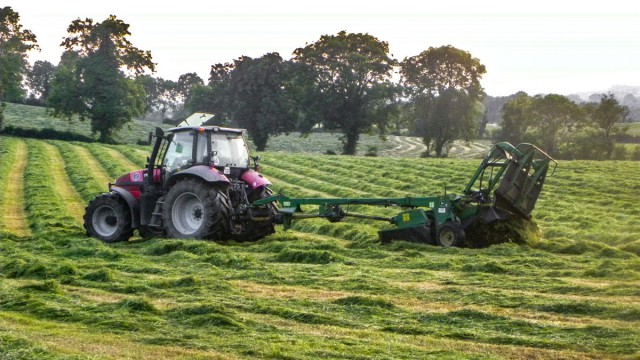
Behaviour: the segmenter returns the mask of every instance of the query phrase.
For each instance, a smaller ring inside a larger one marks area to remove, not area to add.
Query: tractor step
[[[152,213],[148,226],[153,227],[158,227],[158,228],[162,227],[162,207],[164,203],[164,197],[160,197],[156,202],[155,207]]]

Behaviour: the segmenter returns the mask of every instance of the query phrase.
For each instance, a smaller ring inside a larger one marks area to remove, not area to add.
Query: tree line
[[[293,51],[291,59],[285,60],[275,51],[256,58],[242,56],[231,62],[212,65],[207,83],[195,73],[182,74],[176,82],[152,76],[155,69],[151,53],[137,48],[129,41],[129,25],[113,15],[98,23],[90,19],[75,19],[67,28],[68,35],[61,44],[65,50],[57,66],[45,61],[37,61],[30,67],[27,61],[27,52],[38,48],[36,35],[20,26],[19,15],[9,6],[0,11],[0,101],[22,102],[47,106],[53,116],[70,119],[75,116],[90,120],[92,130],[104,142],[112,142],[114,133],[136,117],[151,111],[188,114],[197,111],[214,113],[219,124],[233,123],[247,129],[257,149],[263,151],[271,136],[296,131],[306,134],[319,128],[341,133],[343,154],[355,154],[360,133],[376,133],[381,136],[394,131],[407,131],[422,138],[427,148],[425,156],[446,156],[448,148],[455,139],[470,140],[484,136],[488,120],[481,80],[486,71],[485,66],[468,52],[451,46],[431,47],[417,55],[399,61],[389,54],[389,44],[369,34],[341,32],[334,35],[323,35],[316,41]],[[604,157],[612,157],[614,135],[625,129],[615,125],[628,119],[628,109],[610,95],[602,95],[600,102],[579,106],[561,95],[529,96],[523,93],[513,97],[500,108],[503,118],[502,131],[494,136],[498,140],[534,142],[554,156],[587,157],[587,148],[579,144],[596,139],[603,145]],[[26,83],[29,95],[22,86]],[[393,80],[396,72],[400,80]]]

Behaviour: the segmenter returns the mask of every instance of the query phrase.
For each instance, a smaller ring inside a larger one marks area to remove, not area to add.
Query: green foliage
[[[30,30],[24,29],[20,23],[20,15],[9,6],[0,8],[0,101],[19,102],[24,96],[24,91],[22,88],[23,75],[25,75],[28,68],[27,53],[31,50],[38,49],[36,37]]]
[[[420,135],[427,146],[427,156],[433,148],[438,158],[446,154],[446,148],[453,140],[460,139],[469,140],[476,136],[478,120],[480,115],[478,104],[483,95],[480,79],[486,70],[479,60],[472,57],[470,53],[449,45],[436,48],[432,47],[416,56],[405,58],[401,64],[401,72],[405,89],[411,99],[411,112],[415,120],[416,132]]]
[[[606,143],[606,148],[607,158],[610,158],[614,149],[614,144],[611,138],[617,133],[624,134],[628,128],[617,126],[615,125],[626,122],[630,113],[629,107],[620,105],[612,93],[607,95],[603,94],[601,97],[600,103],[591,112],[592,121],[604,132],[604,136]]]
[[[309,132],[316,124],[322,124],[327,130],[342,129],[343,154],[351,155],[355,153],[360,134],[376,130],[382,134],[386,131],[389,118],[393,111],[397,90],[390,82],[392,67],[396,64],[395,60],[389,57],[389,44],[368,34],[342,32],[335,35],[324,35],[316,42],[295,50],[293,62],[295,67],[294,92],[299,95],[296,99],[303,114],[302,127],[304,132]]]
[[[1,102],[0,105],[0,131],[1,133],[4,129],[4,121],[5,119],[4,112],[7,106],[6,103]]]
[[[181,105],[190,99],[186,97],[179,83],[171,80],[166,80],[162,78],[156,78],[149,75],[136,76],[135,82],[143,87],[145,94],[145,112],[148,113],[156,111],[160,111],[163,122],[167,120],[166,114],[171,111],[175,112],[181,109]],[[184,75],[180,77],[182,79]]]
[[[51,83],[56,67],[51,63],[47,61],[37,60],[27,73],[27,83],[32,93],[31,96],[35,97],[36,102],[41,105],[45,105],[50,93]]]
[[[519,93],[518,96],[506,103],[503,108],[504,123],[501,136],[501,140],[509,141],[515,144],[525,141],[536,144],[550,155],[561,158],[575,158],[577,154],[585,154],[591,152],[597,152],[600,148],[585,149],[584,144],[584,134],[590,134],[589,139],[593,139],[594,134],[587,129],[583,132],[576,132],[588,125],[585,109],[579,106],[564,96],[553,94],[530,97],[525,93]]]
[[[296,127],[296,114],[292,99],[291,90],[288,85],[291,71],[287,71],[287,65],[277,53],[270,53],[256,59],[243,57],[235,61],[234,68],[230,75],[231,102],[230,103],[232,118],[238,122],[240,126],[247,129],[258,151],[264,151],[268,140],[271,135],[277,135],[281,133],[287,133]]]
[[[90,117],[92,133],[99,133],[101,142],[112,142],[115,131],[119,130],[134,117],[145,112],[145,95],[143,86],[125,76],[124,70],[140,75],[147,69],[154,70],[155,65],[151,60],[151,54],[133,47],[127,38],[130,26],[112,15],[100,23],[94,23],[92,19],[74,20],[68,28],[69,36],[62,42],[68,55],[64,58],[56,72],[49,104],[53,110],[53,115],[70,119],[73,114],[78,114],[81,120]]]

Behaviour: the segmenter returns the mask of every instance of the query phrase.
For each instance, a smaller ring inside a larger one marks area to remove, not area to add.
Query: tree
[[[37,60],[27,74],[27,83],[32,93],[32,96],[40,102],[40,103],[45,104],[48,97],[49,97],[52,77],[56,69],[55,65],[47,61]]]
[[[242,57],[235,61],[235,65],[230,74],[230,102],[231,112],[234,120],[238,121],[239,125],[247,129],[258,151],[264,151],[270,136],[288,132],[295,128],[296,123],[295,108],[292,103],[288,86],[290,74],[287,70],[287,65],[278,53],[269,53],[259,58]]]
[[[482,114],[478,105],[484,94],[479,80],[486,71],[485,66],[467,52],[449,45],[436,48],[432,47],[416,56],[405,58],[401,64],[402,82],[408,95],[412,101],[417,130],[421,133],[429,153],[433,147],[438,157],[443,156],[445,147],[454,140],[461,138],[469,139],[477,133],[476,128],[478,124],[476,118]]]
[[[342,139],[344,154],[355,154],[360,134],[375,129],[384,134],[389,118],[383,115],[393,114],[385,107],[395,101],[394,87],[390,81],[392,69],[397,62],[390,57],[388,44],[368,34],[354,34],[343,31],[335,35],[324,35],[316,42],[295,50],[293,60],[298,78],[295,82],[298,88],[296,92],[303,112],[302,123],[304,131],[308,131],[319,122],[327,129],[343,131],[344,135]]]
[[[158,78],[148,75],[137,76],[135,81],[143,87],[145,92],[145,112],[152,112],[159,111],[162,115],[163,120],[168,111],[175,111],[179,109],[184,101],[178,89],[178,85],[175,81]]]
[[[515,97],[503,105],[501,110],[503,120],[501,132],[501,140],[507,141],[517,145],[523,141],[528,128],[533,125],[533,98],[529,97],[525,92],[518,92]]]
[[[70,119],[73,114],[78,114],[81,120],[90,117],[92,131],[99,134],[100,141],[107,142],[113,141],[113,134],[127,123],[134,117],[143,114],[145,106],[144,90],[141,85],[134,82],[133,77],[141,75],[147,70],[154,71],[155,67],[149,51],[143,51],[133,46],[127,38],[130,34],[129,25],[111,15],[102,22],[94,23],[92,19],[74,20],[68,28],[69,36],[60,44],[69,52],[76,53],[75,59],[67,54],[69,63],[56,72],[49,104],[53,109],[53,115]]]
[[[581,126],[584,119],[584,114],[581,108],[565,96],[554,94],[544,96],[539,95],[533,98],[533,114],[535,125],[539,135],[539,139],[542,149],[551,155],[555,154],[559,140],[563,135],[567,135],[575,128]]]
[[[624,131],[619,129],[625,129],[616,127],[617,124],[625,122],[629,116],[630,112],[629,107],[622,105],[620,105],[613,94],[609,93],[608,95],[602,94],[598,105],[591,111],[591,116],[594,122],[604,133],[605,140],[607,145],[607,158],[610,158],[614,147],[614,143],[612,137],[617,131]]]
[[[230,108],[231,98],[230,100],[231,73],[235,65],[234,63],[220,63],[211,66],[209,81],[207,85],[202,85],[195,82],[190,89],[189,99],[185,103],[185,108],[193,112],[208,112],[216,115],[216,118],[219,124],[227,125],[232,115]]]
[[[38,49],[37,40],[35,35],[30,30],[22,29],[19,13],[15,12],[11,7],[7,6],[0,9],[0,101],[21,101],[24,96],[24,91],[22,88],[23,77],[28,69],[27,52]]]
[[[1,133],[4,128],[4,111],[6,108],[6,103],[2,102],[0,102],[0,131]]]
[[[195,73],[187,73],[180,76],[177,83],[177,90],[181,95],[185,103],[190,101],[192,95],[192,91],[194,87],[204,85],[204,81]]]

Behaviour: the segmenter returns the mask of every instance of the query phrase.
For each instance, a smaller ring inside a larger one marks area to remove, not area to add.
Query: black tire
[[[273,222],[273,218],[278,212],[277,207],[272,203],[266,204],[265,208],[255,210],[261,212],[262,217],[267,217],[272,219],[270,221],[260,222],[255,221],[246,223],[242,232],[233,236],[233,239],[239,242],[255,242],[271,234],[275,233],[275,227]],[[257,200],[271,196],[273,194],[270,188],[265,187],[255,191],[249,195],[249,201],[252,203]]]
[[[114,243],[128,240],[133,234],[131,215],[129,207],[123,199],[117,194],[112,192],[99,195],[93,200],[89,204],[85,209],[84,221],[83,225],[86,231],[87,236],[98,238],[106,243]]]
[[[459,224],[449,221],[442,225],[442,226],[438,232],[436,239],[437,244],[441,246],[446,248],[451,247],[459,247],[463,245],[465,237],[464,231]]]
[[[168,192],[165,198],[162,212],[164,229],[169,238],[179,238],[206,239],[219,240],[227,236],[229,227],[230,206],[227,197],[219,188],[199,180],[191,178],[187,178],[177,182]]]
[[[148,226],[140,225],[138,229],[138,232],[141,238],[145,239],[156,238],[161,238],[166,237],[166,234],[163,228],[157,227],[152,227]]]

